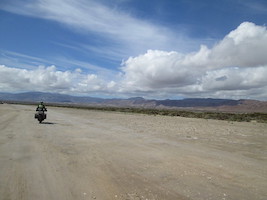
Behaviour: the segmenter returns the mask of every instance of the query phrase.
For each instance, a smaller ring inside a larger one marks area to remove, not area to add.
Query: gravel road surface
[[[252,122],[234,122],[161,116],[94,111],[66,108],[48,107],[47,119],[41,125],[34,118],[35,106],[0,104],[0,200],[83,200],[88,199],[111,200],[239,200],[267,200],[267,124]]]

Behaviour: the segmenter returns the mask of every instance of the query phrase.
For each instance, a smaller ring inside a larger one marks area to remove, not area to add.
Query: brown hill
[[[256,112],[263,113],[267,113],[267,103],[266,101],[248,100],[240,100],[238,105],[232,106],[220,106],[216,109],[219,111],[232,112],[244,112],[251,113]]]

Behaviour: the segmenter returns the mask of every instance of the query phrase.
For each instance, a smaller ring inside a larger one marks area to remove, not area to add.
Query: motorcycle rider
[[[43,102],[39,102],[41,103],[37,106],[36,111],[47,111],[47,110]]]

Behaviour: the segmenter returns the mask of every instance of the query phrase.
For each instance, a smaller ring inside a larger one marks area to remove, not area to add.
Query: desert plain
[[[267,124],[254,122],[237,122],[151,115],[86,110],[69,108],[48,107],[47,119],[41,125],[34,118],[35,106],[23,105],[0,104],[0,200],[84,200],[89,199],[112,200],[223,200],[267,200]]]

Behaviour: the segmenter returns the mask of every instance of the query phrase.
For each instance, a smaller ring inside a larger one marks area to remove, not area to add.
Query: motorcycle
[[[46,119],[47,116],[45,112],[48,110],[44,109],[46,110],[40,109],[37,108],[36,110],[35,117],[39,122],[40,123],[42,123],[43,120]]]

